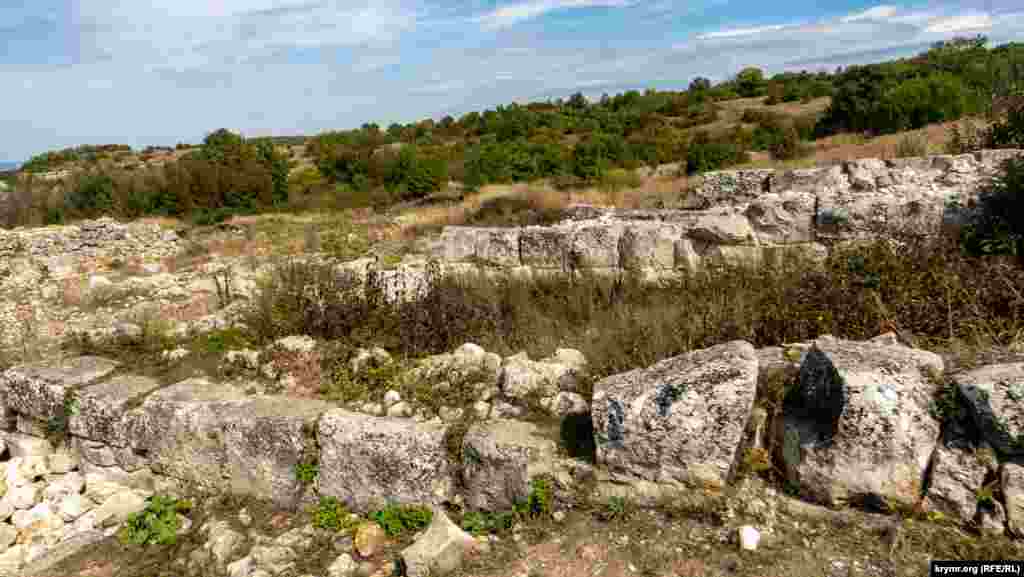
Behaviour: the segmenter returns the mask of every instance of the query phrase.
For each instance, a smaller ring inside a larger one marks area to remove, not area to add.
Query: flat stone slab
[[[408,419],[377,417],[336,409],[324,414],[319,423],[320,464],[319,491],[322,496],[334,496],[346,502],[353,511],[364,512],[388,502],[403,504],[440,504],[453,495],[452,471],[445,443],[446,426],[434,423],[418,423]]]
[[[107,376],[119,366],[115,361],[93,356],[83,356],[13,367],[0,374],[0,394],[7,409],[44,422],[51,418],[64,414],[64,403],[67,392]]]

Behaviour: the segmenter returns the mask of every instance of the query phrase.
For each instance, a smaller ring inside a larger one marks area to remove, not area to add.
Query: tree
[[[765,84],[763,72],[759,68],[753,67],[747,67],[740,71],[736,78],[737,90],[742,97],[753,97],[762,95]]]

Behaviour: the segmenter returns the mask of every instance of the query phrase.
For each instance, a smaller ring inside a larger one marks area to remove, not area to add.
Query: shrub
[[[699,132],[689,144],[687,156],[687,173],[691,174],[720,169],[749,160],[748,156],[735,141],[720,139],[713,139],[705,132]]]
[[[962,230],[961,242],[970,253],[978,255],[997,254],[1016,255],[1024,264],[1024,158],[1017,157],[1006,161],[1002,166],[1001,171],[980,190],[977,210],[972,214],[968,223]]]
[[[768,147],[774,159],[785,160],[791,160],[809,155],[813,150],[802,143],[795,127],[789,125],[783,129],[779,138]]]
[[[980,125],[969,119],[965,119],[950,126],[949,136],[945,144],[945,151],[950,154],[964,154],[974,152],[985,148],[988,138],[986,129]]]

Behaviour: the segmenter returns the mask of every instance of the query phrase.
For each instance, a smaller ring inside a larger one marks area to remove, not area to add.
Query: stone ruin
[[[629,210],[579,206],[569,209],[567,220],[555,225],[500,228],[449,226],[444,229],[435,256],[458,270],[480,268],[526,274],[545,272],[563,273],[585,269],[600,273],[634,271],[653,278],[698,269],[707,264],[770,264],[786,252],[821,258],[837,243],[869,239],[886,230],[934,231],[944,224],[957,225],[977,195],[978,186],[994,174],[1004,160],[1021,154],[1019,150],[986,150],[972,154],[890,159],[860,159],[825,168],[786,170],[739,170],[707,173],[681,200],[682,210]]]
[[[566,448],[535,424],[494,411],[478,414],[454,451],[450,445],[459,418],[372,409],[370,415],[324,401],[255,392],[233,383],[191,379],[166,386],[101,357],[78,357],[13,367],[0,375],[3,422],[3,494],[0,498],[0,571],[16,571],[61,549],[107,537],[152,494],[234,493],[266,499],[287,507],[311,503],[321,496],[337,497],[358,513],[382,503],[441,505],[455,503],[498,511],[527,496],[531,480],[541,476],[552,480],[556,501],[570,504],[576,495],[623,496],[650,505],[667,496],[721,491],[751,474],[743,468],[757,450],[779,466],[802,501],[832,507],[855,506],[893,512],[917,507],[989,533],[1024,537],[1024,404],[1024,362],[1008,362],[945,375],[941,356],[903,345],[890,333],[862,343],[823,336],[812,342],[760,349],[736,340],[597,381],[591,403],[576,408],[592,423],[594,455],[567,455]],[[490,355],[469,344],[454,353],[424,360],[417,370],[456,370],[453,359],[460,356],[494,369],[495,397],[513,398],[530,379],[522,376],[526,365],[537,374],[531,379],[556,387],[575,372],[552,368],[558,362],[579,362],[578,352],[562,352],[548,369],[513,355],[495,366]],[[941,383],[947,377],[963,419],[953,420],[934,403]],[[779,378],[796,384],[777,414],[767,414],[763,408]],[[319,465],[319,477],[309,485],[297,478],[296,466],[311,460]],[[63,438],[56,446],[49,441],[53,423],[64,423]],[[771,532],[773,515],[763,511],[763,530]],[[215,573],[228,571],[228,558]],[[990,498],[979,497],[987,486]]]
[[[863,343],[824,338],[760,350],[741,340],[690,353],[596,382],[592,399],[583,399],[568,384],[566,365],[582,366],[577,352],[563,351],[540,362],[517,355],[503,359],[469,345],[440,359],[427,359],[416,374],[446,373],[461,354],[486,364],[492,378],[469,407],[476,419],[453,452],[450,434],[462,413],[428,414],[393,397],[380,404],[341,407],[326,401],[269,392],[239,383],[194,379],[168,384],[133,373],[131,368],[97,357],[58,358],[16,366],[0,375],[0,574],[17,574],[110,535],[153,494],[232,493],[267,499],[288,508],[333,495],[361,513],[382,500],[411,504],[465,503],[477,508],[503,508],[528,493],[530,481],[540,475],[553,479],[556,498],[568,503],[578,490],[654,503],[666,495],[721,490],[743,482],[745,462],[759,451],[777,465],[803,501],[835,507],[847,505],[888,510],[916,507],[977,527],[982,533],[1024,537],[1024,362],[1008,362],[945,375],[942,358],[885,335]],[[583,266],[604,271],[637,270],[659,275],[716,261],[768,262],[773,251],[797,249],[820,255],[834,243],[862,239],[885,225],[935,226],[956,221],[955,204],[968,205],[979,185],[1011,151],[983,151],[976,154],[885,161],[861,160],[830,168],[787,171],[735,171],[707,174],[679,211],[632,211],[578,207],[557,226],[496,229],[447,227],[440,246],[445,270],[485,269],[566,272]],[[181,250],[177,236],[148,225],[121,225],[107,219],[59,229],[0,231],[0,272],[7,295],[44,291],[43,272],[59,278],[79,274],[80,265],[100,259],[137,257],[154,263]],[[535,382],[543,382],[549,416],[586,421],[592,428],[593,459],[568,455],[558,441],[525,420],[516,404]],[[215,574],[256,575],[257,553],[237,559],[218,559]],[[779,377],[798,385],[776,415],[762,407]],[[3,299],[3,329],[20,320],[13,314],[41,302]],[[953,384],[944,400],[963,409],[959,421],[938,409],[935,400],[942,380]],[[299,481],[295,467],[313,459],[321,472],[312,485]],[[338,269],[362,274],[370,262],[357,260]],[[159,293],[190,291],[168,282],[153,285]],[[196,575],[209,568],[201,563],[182,569]],[[398,268],[392,280],[418,269]],[[765,532],[771,530],[771,515],[764,513]],[[63,437],[52,443],[55,422]]]

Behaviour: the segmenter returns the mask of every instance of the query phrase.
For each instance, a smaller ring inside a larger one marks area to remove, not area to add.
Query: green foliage
[[[359,520],[353,517],[351,513],[343,502],[334,497],[321,497],[318,504],[312,510],[312,523],[315,528],[339,532],[352,530],[358,525]]]
[[[390,537],[395,537],[404,534],[415,532],[429,525],[432,519],[433,511],[428,507],[411,505],[407,506],[401,506],[393,504],[388,504],[382,509],[376,511],[370,516],[385,532]]]
[[[319,464],[314,460],[296,464],[295,469],[296,478],[304,485],[309,485],[315,482],[319,473]]]
[[[838,132],[867,131],[875,133],[888,133],[921,127],[925,124],[955,120],[967,114],[983,112],[994,96],[1000,96],[1013,89],[1019,81],[1020,60],[1024,54],[1024,46],[1012,44],[990,49],[985,48],[986,40],[979,37],[939,43],[926,53],[914,58],[864,66],[851,66],[834,78],[836,89],[831,103],[816,129],[818,135],[834,134]]]
[[[714,139],[705,132],[698,132],[689,145],[686,162],[688,174],[698,173],[722,169],[732,165],[739,164],[748,160],[748,156],[735,141],[719,137]]]
[[[622,521],[627,519],[631,513],[629,504],[624,497],[617,496],[612,496],[601,508],[596,511],[596,514],[599,519],[606,522],[618,521]]]
[[[765,87],[765,82],[763,73],[759,68],[753,67],[748,67],[739,72],[736,78],[737,89],[740,95],[745,98],[754,97],[762,95]]]
[[[60,412],[51,416],[47,422],[46,429],[48,439],[55,444],[60,444],[68,439],[70,419],[79,412],[79,403],[74,390],[68,389],[65,394]]]
[[[112,179],[109,175],[98,173],[87,173],[79,176],[78,180],[73,189],[68,193],[67,200],[69,208],[80,213],[91,216],[108,213],[113,206],[114,184]]]
[[[1001,171],[979,191],[978,206],[961,232],[961,243],[969,253],[979,255],[1000,254],[1015,255],[1024,262],[1024,157],[1008,159],[1002,166]]]
[[[531,480],[530,485],[530,492],[526,502],[521,505],[517,505],[517,512],[524,514],[530,517],[542,517],[550,515],[552,511],[553,499],[553,486],[551,481],[544,477],[539,477]]]
[[[191,508],[191,502],[158,495],[149,498],[145,509],[129,516],[124,527],[119,531],[119,537],[122,543],[137,545],[171,545],[176,543],[177,535],[180,525],[178,514],[186,514]]]
[[[230,350],[234,350],[246,348],[252,345],[251,339],[247,333],[240,329],[235,327],[231,327],[212,331],[198,335],[191,344],[191,348],[194,352],[198,352],[204,354],[222,354]]]

